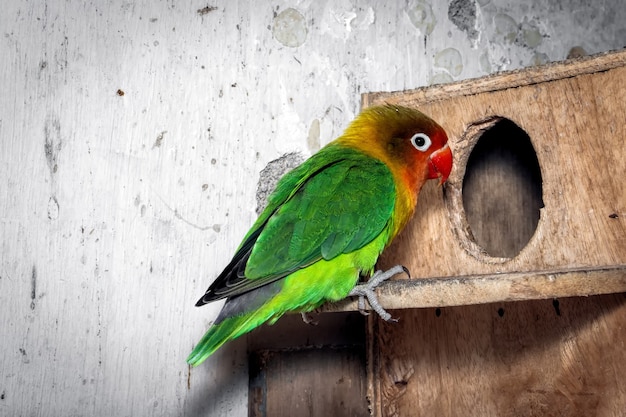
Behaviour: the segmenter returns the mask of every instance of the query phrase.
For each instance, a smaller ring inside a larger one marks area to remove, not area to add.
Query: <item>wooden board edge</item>
[[[418,105],[452,98],[460,96],[466,96],[541,83],[588,74],[606,71],[626,65],[626,50],[611,51],[584,57],[551,63],[544,65],[497,73],[483,77],[464,80],[456,82],[423,87],[412,90],[389,92],[374,92],[362,94],[362,108],[385,103],[393,104],[401,102],[405,104],[414,103]]]
[[[370,314],[367,318],[366,323],[366,380],[367,386],[366,388],[368,404],[370,416],[380,416],[381,412],[380,405],[381,405],[380,396],[380,379],[376,377],[379,366],[377,353],[379,350],[377,338],[373,336],[377,334],[378,320],[375,319],[375,316]]]
[[[597,295],[626,292],[626,265],[586,270],[560,271],[547,271],[527,273],[512,273],[462,277],[403,280],[390,281],[381,285],[376,291],[380,303],[386,309],[401,309],[443,307],[515,301]],[[357,300],[349,298],[339,302],[326,304],[320,309],[324,312],[349,311],[358,311]]]

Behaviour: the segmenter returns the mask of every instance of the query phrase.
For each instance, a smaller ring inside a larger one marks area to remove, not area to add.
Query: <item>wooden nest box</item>
[[[626,247],[626,52],[619,52],[411,91],[364,94],[364,107],[388,103],[418,108],[445,127],[455,159],[449,182],[443,188],[430,181],[421,192],[415,218],[381,258],[380,268],[404,264],[414,278],[398,277],[378,290],[380,302],[400,321],[388,324],[371,315],[368,321],[368,375],[370,399],[374,415],[621,415],[626,409],[626,298]],[[350,300],[343,308],[356,309],[356,302]]]
[[[382,257],[381,267],[404,264],[417,279],[395,288],[392,297],[382,295],[388,308],[437,307],[503,301],[602,294],[626,291],[626,52],[619,52],[590,59],[535,68],[408,92],[368,94],[364,96],[364,107],[388,102],[417,108],[441,123],[448,133],[454,157],[454,168],[444,189],[431,182],[421,192],[415,219]]]

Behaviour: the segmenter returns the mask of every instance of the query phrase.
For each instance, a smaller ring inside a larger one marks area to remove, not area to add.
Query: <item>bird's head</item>
[[[401,106],[389,105],[371,107],[364,110],[353,122],[347,130],[344,136],[351,146],[357,147],[364,152],[385,162],[396,176],[402,179],[405,184],[417,191],[427,179],[440,179],[440,185],[446,181],[452,169],[452,153],[447,143],[448,138],[443,128],[429,117],[415,109]]]

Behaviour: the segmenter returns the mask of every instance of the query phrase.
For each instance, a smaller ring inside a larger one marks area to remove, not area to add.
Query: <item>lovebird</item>
[[[381,253],[408,222],[415,210],[420,189],[428,179],[439,179],[441,184],[447,180],[452,168],[452,156],[444,129],[432,119],[415,109],[390,104],[365,109],[353,120],[342,135],[321,149],[298,167],[283,176],[268,199],[267,206],[244,237],[230,262],[198,301],[196,307],[226,297],[225,304],[212,325],[187,358],[187,363],[196,367],[225,343],[250,331],[264,323],[273,324],[286,312],[299,312],[304,315],[327,302],[334,302],[350,296],[359,296],[359,309],[364,310],[366,297],[372,308],[386,321],[392,318],[377,301],[374,288],[386,279],[403,271],[404,267],[399,266],[373,274],[376,261]],[[361,276],[372,276],[366,284],[357,284]]]

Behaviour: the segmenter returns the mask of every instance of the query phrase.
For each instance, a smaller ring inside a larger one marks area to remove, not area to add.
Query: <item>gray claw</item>
[[[374,291],[381,283],[398,274],[404,272],[410,276],[408,269],[403,266],[399,265],[385,271],[378,271],[371,277],[367,283],[356,285],[347,296],[358,296],[358,307],[361,314],[365,315],[369,314],[365,310],[365,299],[366,297],[372,309],[377,312],[382,319],[386,321],[397,321],[396,319],[392,319],[391,315],[380,304]]]

